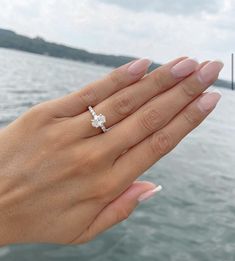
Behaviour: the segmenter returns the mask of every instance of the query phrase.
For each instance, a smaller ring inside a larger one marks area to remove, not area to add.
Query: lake
[[[110,261],[169,261],[235,261],[235,92],[220,88],[223,97],[216,109],[203,124],[192,133],[171,153],[164,158],[145,173],[142,178],[163,185],[163,190],[153,199],[140,206],[128,220],[110,230],[92,242],[81,246],[35,245],[27,245],[9,246],[0,248],[0,260],[8,261],[19,260],[28,261],[48,260],[70,261],[75,260]],[[64,95],[72,91],[77,90],[89,82],[97,79],[111,70],[110,68],[42,56],[4,49],[0,49],[0,128],[5,126],[33,105],[39,102]]]

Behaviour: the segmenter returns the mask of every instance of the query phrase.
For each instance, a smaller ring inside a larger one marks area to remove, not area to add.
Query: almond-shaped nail
[[[155,189],[147,191],[148,192],[145,192],[139,196],[138,201],[138,202],[142,202],[147,200],[153,197],[156,193],[161,191],[162,190],[162,186],[160,185],[155,188]]]
[[[146,58],[141,58],[143,59],[140,59],[131,64],[128,68],[128,72],[133,75],[140,75],[138,74],[142,73],[146,72],[152,63],[152,61]]]
[[[202,67],[198,73],[198,79],[199,79],[201,83],[206,84],[210,84],[214,82],[218,77],[218,76],[224,65],[221,61],[212,61]]]
[[[188,58],[178,63],[174,66],[171,68],[171,72],[175,78],[180,78],[185,77],[189,75],[193,72],[195,71],[198,66],[198,63],[196,59]]]
[[[204,112],[209,112],[214,109],[217,104],[221,98],[222,94],[217,90],[213,90],[212,92],[208,92],[201,97],[198,102],[198,106],[201,111]]]

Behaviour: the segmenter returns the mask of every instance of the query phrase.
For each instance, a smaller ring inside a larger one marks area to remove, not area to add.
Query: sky
[[[95,52],[111,54],[121,54],[142,57],[147,57],[157,62],[164,63],[179,56],[189,56],[202,61],[208,59],[220,59],[226,64],[221,77],[230,80],[230,61],[231,53],[235,51],[235,0],[156,0],[40,0],[0,0],[1,11],[0,16],[0,28],[11,29],[19,33],[32,37],[41,36],[47,40],[65,44]]]

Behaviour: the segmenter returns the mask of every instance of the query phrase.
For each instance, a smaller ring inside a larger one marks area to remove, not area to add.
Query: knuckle
[[[82,237],[79,239],[78,243],[80,244],[84,244],[89,242],[95,239],[96,235],[96,234],[93,227],[91,225],[87,230],[86,234]]]
[[[96,198],[99,202],[103,204],[107,204],[111,202],[113,200],[113,196],[115,189],[115,185],[111,182],[107,180],[103,180],[103,181],[99,182],[99,184],[97,188]]]
[[[57,140],[59,136],[58,134],[54,132],[54,130],[50,128],[45,128],[47,129],[41,130],[43,131],[42,136],[43,134],[44,138],[47,142],[47,144],[52,144]]]
[[[85,232],[83,233],[78,237],[77,237],[71,241],[67,242],[67,245],[76,245],[80,244],[78,245],[84,244],[94,239],[96,235],[95,231],[93,230],[93,226],[89,226]]]
[[[125,207],[121,205],[117,205],[119,206],[113,208],[113,213],[115,213],[115,218],[117,222],[121,222],[129,218],[130,214],[130,211]]]
[[[93,164],[94,166],[93,160],[88,153],[85,152],[88,152],[84,149],[82,154],[81,155],[81,150],[74,149],[71,156],[70,157],[72,161],[74,164],[76,171],[76,173],[90,173],[93,169],[92,170]]]
[[[122,91],[121,93],[117,95],[113,104],[113,108],[116,113],[122,116],[125,116],[130,114],[135,108],[135,101],[134,97],[125,91]]]
[[[27,121],[27,120],[31,121],[32,119],[38,123],[36,125],[46,121],[52,117],[51,111],[50,108],[50,102],[44,102],[39,104],[38,104],[34,106],[28,111],[23,115],[23,119]],[[34,126],[32,123],[30,124],[33,126]]]
[[[31,108],[31,112],[37,114],[37,115],[41,115],[48,111],[49,107],[49,102],[43,102],[41,103],[36,105]]]
[[[151,74],[150,73],[150,78],[152,78],[153,82],[153,84],[158,91],[161,92],[163,89],[165,84],[164,83],[164,77],[162,72],[159,68],[157,71]]]
[[[173,146],[172,145],[171,137],[165,132],[161,131],[162,132],[155,133],[150,140],[150,146],[154,154],[160,154],[158,155],[163,156],[165,155],[170,151]]]
[[[190,98],[190,99],[195,97],[197,94],[197,92],[195,88],[192,88],[194,87],[190,84],[185,82],[182,82],[181,85],[182,90],[184,95],[187,95],[185,96]]]
[[[76,149],[74,149],[72,159],[74,163],[75,161],[76,168],[80,170],[79,171],[86,173],[91,173],[98,167],[100,158],[99,152],[95,151],[92,152],[85,149],[86,148],[82,148],[78,150]],[[82,151],[83,153],[80,152]]]
[[[90,167],[92,168],[96,168],[102,160],[103,159],[102,154],[99,150],[93,150],[95,151],[88,153],[90,154],[87,158],[86,162],[88,162]]]
[[[92,87],[88,87],[90,88],[86,88],[80,91],[78,95],[79,95],[80,100],[86,107],[90,105],[96,105],[98,100],[96,92],[94,88]]]
[[[120,72],[119,69],[116,69],[112,71],[108,76],[113,86],[118,87],[123,85],[123,77],[122,77]]]
[[[140,123],[147,131],[152,132],[162,127],[163,126],[165,121],[161,113],[154,108],[153,108],[149,106],[143,111],[140,121]]]
[[[186,121],[187,122],[191,125],[197,125],[200,121],[200,119],[199,115],[198,115],[192,111],[190,110],[183,112],[183,116]]]
[[[41,131],[41,137],[42,135],[45,141],[46,146],[48,146],[49,145],[52,151],[55,151],[60,148],[64,146],[67,140],[64,138],[65,139],[60,139],[61,135],[63,135],[63,134],[58,128],[57,130],[53,128],[47,127],[48,128],[43,128]]]

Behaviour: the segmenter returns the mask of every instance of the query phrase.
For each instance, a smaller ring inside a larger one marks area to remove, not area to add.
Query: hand
[[[222,66],[220,62],[205,62],[199,66],[195,60],[180,58],[158,68],[149,75],[145,75],[150,62],[145,59],[139,60],[120,67],[104,78],[87,86],[80,91],[61,98],[37,105],[0,132],[0,240],[0,244],[44,242],[52,243],[75,244],[87,242],[103,231],[127,218],[138,204],[142,200],[147,198],[160,188],[150,182],[134,182],[138,177],[153,164],[176,146],[180,140],[201,123],[214,108],[220,97],[219,93],[212,93],[202,94],[217,78]],[[91,115],[87,109],[89,105],[93,106],[97,114],[103,113],[107,117],[106,128],[113,126],[108,132],[102,133],[100,128],[96,129],[91,126]]]

